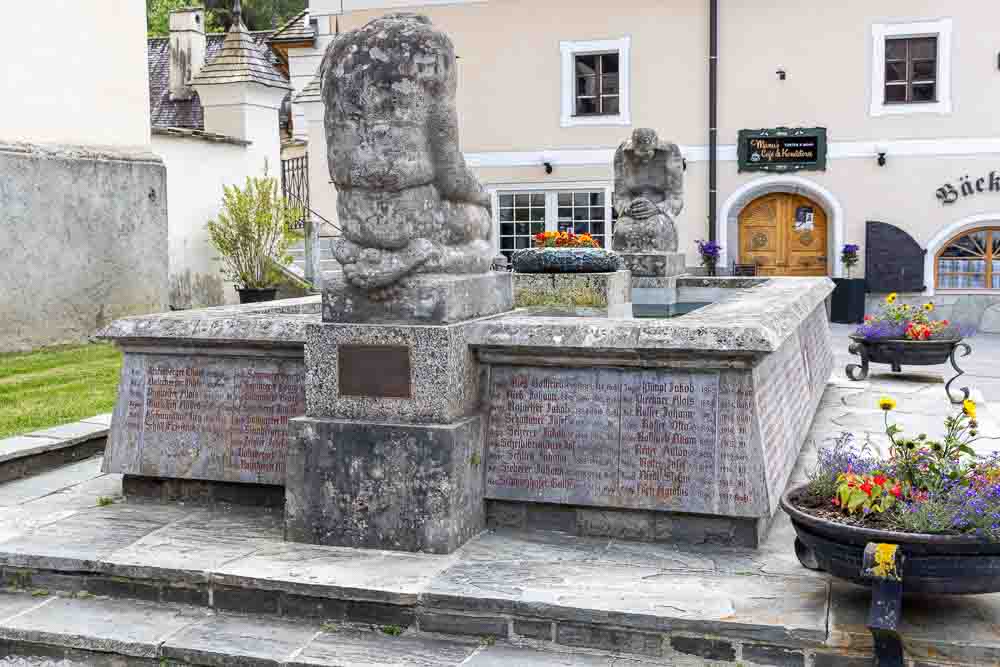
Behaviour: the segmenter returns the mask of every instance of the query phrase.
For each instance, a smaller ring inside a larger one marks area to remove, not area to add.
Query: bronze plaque
[[[387,398],[411,398],[410,347],[404,346],[351,345],[339,345],[338,350],[339,382],[339,392],[341,396],[353,396]]]

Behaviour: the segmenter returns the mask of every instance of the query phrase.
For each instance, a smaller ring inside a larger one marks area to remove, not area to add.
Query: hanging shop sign
[[[944,205],[954,204],[961,198],[971,197],[977,194],[989,192],[1000,192],[1000,172],[992,171],[987,175],[975,178],[966,175],[959,178],[957,184],[949,182],[937,189],[936,194],[937,199]]]
[[[784,172],[804,170],[825,171],[827,151],[827,133],[825,128],[780,128],[739,131],[738,156],[739,171],[757,171]]]

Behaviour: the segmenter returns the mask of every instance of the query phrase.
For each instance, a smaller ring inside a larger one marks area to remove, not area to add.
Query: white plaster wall
[[[43,4],[10,1],[2,3],[5,33],[0,45],[0,137],[9,141],[120,146],[148,146],[150,139],[145,4],[138,0],[51,0]]]
[[[306,116],[309,120],[308,125],[310,200],[310,208],[327,220],[337,224],[337,195],[335,186],[331,181],[328,165],[326,137],[322,115],[322,104],[317,102],[306,104]],[[324,225],[319,233],[325,236],[335,234],[329,226]]]
[[[262,165],[253,160],[249,147],[204,141],[199,139],[152,135],[152,150],[163,159],[167,169],[167,187],[170,305],[174,307],[198,307],[238,302],[238,297],[231,284],[222,277],[216,251],[211,247],[205,224],[217,216],[220,209],[225,185],[243,185],[247,176],[261,175]]]

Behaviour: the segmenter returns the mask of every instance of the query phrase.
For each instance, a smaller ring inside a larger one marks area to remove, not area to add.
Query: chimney
[[[169,48],[169,88],[171,100],[186,100],[191,98],[195,92],[190,82],[198,74],[205,62],[206,40],[204,24],[205,20],[205,11],[203,7],[190,7],[172,11],[169,16],[170,43]]]

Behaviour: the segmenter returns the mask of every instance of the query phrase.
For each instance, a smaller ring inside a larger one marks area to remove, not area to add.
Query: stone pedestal
[[[474,416],[445,425],[391,424],[301,417],[293,421],[289,453],[286,501],[286,540],[353,547],[450,553],[484,528],[482,417]]]
[[[648,277],[665,278],[681,275],[686,272],[686,261],[683,253],[669,252],[627,253],[619,253],[623,259],[625,268],[630,271],[633,278],[644,278]]]
[[[510,309],[512,301],[511,275],[498,273],[478,276],[424,276],[407,281],[388,301],[333,280],[324,290],[324,322],[306,328],[306,417],[291,421],[286,484],[286,539],[316,544],[442,553],[451,552],[484,527],[483,470],[483,420],[480,414],[479,368],[467,340],[469,318]]]
[[[606,314],[616,312],[632,301],[631,295],[632,289],[630,273],[625,270],[605,273],[513,273],[515,306],[519,308],[542,307],[556,311],[563,309],[592,309]]]
[[[437,324],[453,323],[509,311],[514,303],[510,274],[505,272],[491,272],[482,274],[458,275],[426,274],[409,277],[399,284],[380,290],[362,290],[347,282],[342,272],[324,274],[323,301],[323,320],[327,322],[382,323],[403,322]]]

